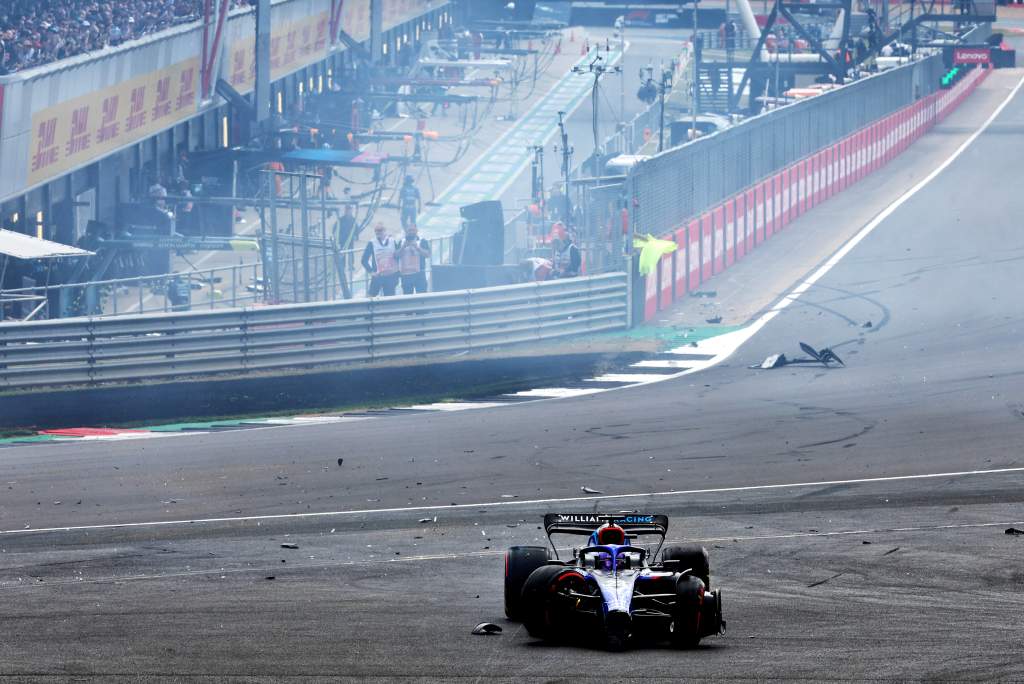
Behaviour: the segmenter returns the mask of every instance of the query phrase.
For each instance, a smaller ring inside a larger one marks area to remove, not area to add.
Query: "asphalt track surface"
[[[311,427],[269,429],[133,442],[5,448],[0,483],[0,675],[28,679],[279,681],[288,679],[581,681],[593,679],[1024,680],[1020,648],[1024,614],[1024,537],[1004,534],[1006,527],[1024,528],[1024,362],[1021,357],[1024,194],[1016,181],[1024,154],[1024,95],[1019,95],[961,157],[892,214],[795,303],[784,310],[725,363],[697,374],[636,389],[508,407]],[[729,633],[684,653],[656,646],[622,654],[536,643],[501,614],[502,550],[510,544],[540,542],[539,519],[547,511],[629,510],[667,513],[673,520],[670,538],[702,540],[712,554],[712,582],[723,588]],[[798,340],[831,346],[848,364],[843,370],[801,366],[761,372],[746,368],[773,352],[796,353]],[[501,636],[470,636],[479,621],[494,621],[506,628]],[[956,114],[931,135],[964,135]]]

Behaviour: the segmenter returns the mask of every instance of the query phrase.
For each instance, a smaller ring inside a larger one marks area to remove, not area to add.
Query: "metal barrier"
[[[180,310],[168,296],[171,283],[182,278],[194,284],[189,309],[233,308],[241,305],[274,303],[266,284],[269,277],[261,261],[155,275],[0,290],[0,322],[9,319],[31,320],[48,318],[50,300],[57,302],[70,297],[76,304],[77,315],[112,316]],[[291,269],[301,272],[308,268],[312,284],[309,290],[309,301],[334,301],[342,298],[346,286],[353,297],[365,297],[370,278],[359,263],[364,249],[353,249],[281,259],[278,263],[280,280]],[[433,263],[451,263],[452,237],[430,239]],[[280,303],[303,301],[307,293],[292,281],[292,285],[282,284],[279,288]],[[20,316],[12,314],[19,305],[23,312]],[[346,280],[345,286],[340,281],[340,276]]]
[[[736,192],[877,120],[932,93],[938,88],[943,67],[940,55],[933,55],[919,61],[865,78],[824,94],[785,106],[746,120],[737,125],[664,152],[635,167],[629,181],[633,207],[632,222],[638,232],[659,233],[679,225]]]
[[[352,301],[286,305],[271,307],[0,324],[0,388],[89,385],[121,381],[142,381],[224,373],[237,374],[283,368],[307,368],[329,364],[360,363],[456,353],[626,328],[628,324],[628,278],[624,272],[598,276],[473,290]]]

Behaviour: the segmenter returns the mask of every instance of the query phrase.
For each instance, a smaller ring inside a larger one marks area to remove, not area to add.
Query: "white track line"
[[[244,522],[270,520],[292,520],[330,517],[457,510],[461,509],[514,507],[661,497],[776,490],[903,481],[995,475],[1024,472],[1024,467],[961,471],[839,480],[753,485],[686,490],[671,490],[667,491],[524,500],[513,500],[447,505],[433,505],[370,509],[358,509],[318,512],[159,521],[0,530],[0,535],[5,535],[173,526],[214,523]]]
[[[1024,521],[1001,521],[1003,522],[972,523],[833,531],[829,532],[780,534],[774,535],[714,537],[700,538],[666,539],[664,544],[696,543],[765,541],[809,537],[833,537],[857,535],[872,535],[914,532],[935,532],[959,529],[1024,526]],[[272,568],[280,569],[279,565],[269,563],[261,566],[191,570],[166,573],[107,576],[87,579],[80,577],[62,580],[48,580],[44,583],[10,581],[6,584],[0,583],[0,591],[31,590],[65,585],[104,584],[159,580],[200,576],[253,574],[266,573]],[[382,565],[400,563],[477,559],[502,557],[506,551],[500,549],[465,552],[458,552],[348,560],[317,561],[312,563],[298,563],[289,567],[289,573],[327,568]],[[560,547],[557,551],[571,554],[572,547]]]

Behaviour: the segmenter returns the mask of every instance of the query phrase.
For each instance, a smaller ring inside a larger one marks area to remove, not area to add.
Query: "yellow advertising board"
[[[192,58],[171,66],[53,106],[33,114],[28,163],[28,185],[34,185],[88,163],[133,142],[138,141],[195,114],[199,75],[199,58]]]
[[[325,11],[281,26],[273,25],[271,32],[270,58],[271,64],[271,80],[276,80],[291,72],[326,58],[328,45],[329,13]],[[255,37],[233,42],[228,48],[228,82],[239,92],[244,93],[253,89],[255,82]]]

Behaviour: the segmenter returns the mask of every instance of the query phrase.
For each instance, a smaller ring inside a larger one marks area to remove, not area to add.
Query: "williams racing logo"
[[[592,515],[584,514],[559,514],[556,523],[581,524],[591,524],[598,525],[608,520],[609,516]],[[625,524],[651,524],[655,522],[653,515],[629,515],[615,518],[611,520],[612,523],[620,525]]]

